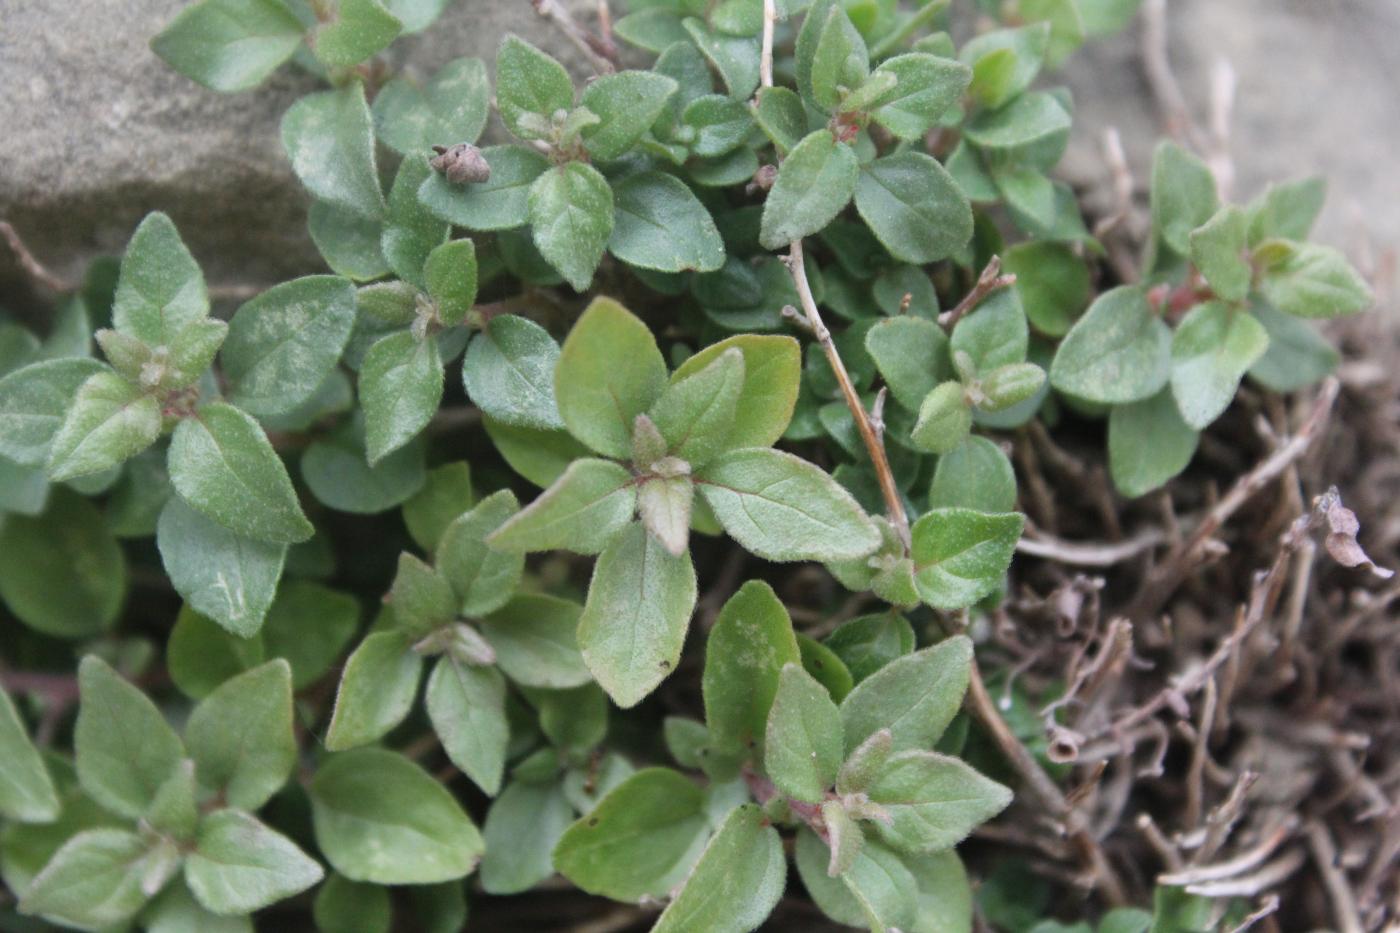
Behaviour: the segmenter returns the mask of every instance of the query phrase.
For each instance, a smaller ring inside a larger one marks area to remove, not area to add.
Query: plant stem
[[[1127,897],[1121,881],[1082,816],[1071,804],[1059,788],[1024,745],[1010,730],[987,690],[975,658],[972,664],[966,702],[974,715],[991,736],[1003,755],[1022,778],[1030,791],[1056,818],[1064,822],[1069,839],[1083,854],[1092,869],[1097,884],[1110,904],[1119,905],[1127,903]]]
[[[907,549],[911,542],[909,525],[902,498],[893,475],[881,436],[874,426],[822,319],[810,289],[805,270],[803,246],[801,240],[795,240],[790,245],[787,261],[807,322],[826,356],[872,461],[886,505],[888,519]]]
[[[929,22],[947,7],[951,0],[930,0],[925,5],[913,14],[893,32],[875,44],[870,51],[870,57],[875,60],[899,45],[921,27]]]
[[[941,314],[937,320],[940,325],[949,330],[961,319],[973,310],[994,291],[1012,285],[1017,281],[1015,275],[1000,275],[1001,261],[1000,256],[993,256],[983,270],[973,288],[951,311]]]

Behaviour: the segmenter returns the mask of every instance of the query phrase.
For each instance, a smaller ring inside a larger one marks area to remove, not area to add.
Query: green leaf
[[[952,177],[935,159],[918,152],[907,151],[879,159],[865,166],[860,173],[854,193],[857,210],[883,245],[899,260],[917,264],[923,264],[947,258],[965,247],[972,235],[972,215],[970,205]]]
[[[734,447],[769,447],[780,438],[791,420],[801,379],[801,357],[799,344],[788,336],[741,334],[711,345],[693,355],[677,368],[671,379],[673,384],[694,375],[712,363],[732,347],[742,351],[744,377],[726,443]]]
[[[280,0],[204,0],[184,9],[151,43],[152,50],[175,70],[209,88],[226,93],[251,89],[259,84],[295,53],[303,38],[304,26]]]
[[[631,708],[652,691],[676,667],[697,594],[695,572],[688,555],[673,556],[636,522],[615,534],[597,559],[577,637],[588,669],[618,707]]]
[[[701,467],[725,449],[745,379],[744,354],[738,347],[730,347],[702,368],[672,383],[662,394],[650,412],[650,417],[667,443],[667,452],[684,460],[693,467]]]
[[[455,591],[458,611],[464,616],[477,617],[493,611],[504,605],[519,584],[523,568],[523,557],[495,552],[485,544],[485,538],[519,510],[514,495],[508,490],[503,490],[488,497],[472,509],[451,522],[440,537],[437,560],[439,571]]]
[[[802,669],[799,663],[789,662],[783,666],[767,721],[764,751],[764,767],[769,777],[778,788],[790,797],[810,803],[819,803],[834,782],[843,758],[842,715],[824,687]]]
[[[561,418],[571,434],[601,454],[620,459],[630,456],[632,431],[636,416],[650,409],[667,384],[667,368],[649,328],[617,302],[603,297],[595,298],[577,321],[564,343],[555,374],[555,386]]]
[[[1028,22],[1044,22],[1050,27],[1047,63],[1052,67],[1058,67],[1071,54],[1082,45],[1085,39],[1085,26],[1079,10],[1079,0],[1025,0],[1020,12]]]
[[[428,714],[450,760],[490,796],[500,789],[509,739],[509,728],[505,711],[505,680],[495,668],[468,665],[446,654],[437,663],[429,679],[425,697]]]
[[[1272,185],[1248,206],[1247,213],[1249,220],[1248,243],[1251,247],[1271,238],[1284,238],[1294,240],[1306,240],[1325,202],[1327,184],[1324,178],[1314,177],[1280,185]]]
[[[460,239],[441,244],[430,252],[423,266],[427,292],[435,304],[441,323],[449,327],[461,324],[471,310],[477,294],[478,268],[474,243],[469,239]]]
[[[1039,332],[1051,337],[1062,337],[1069,331],[1077,317],[1088,305],[1092,289],[1089,268],[1073,249],[1065,244],[1036,241],[1013,245],[1002,256],[1004,273],[1016,276],[1015,289],[1031,325]]]
[[[420,155],[402,159],[388,196],[388,212],[380,236],[380,250],[395,274],[416,287],[424,287],[424,268],[430,254],[447,240],[450,232],[448,224],[431,214],[418,200],[417,191],[432,172],[426,160]],[[474,256],[471,271],[475,273]]]
[[[481,885],[488,894],[504,895],[524,892],[554,874],[552,851],[573,820],[573,810],[558,783],[536,785],[515,781],[491,805],[483,829],[486,851],[481,864]]]
[[[951,850],[924,856],[906,856],[902,859],[915,878],[918,887],[916,919],[910,929],[911,933],[970,933],[973,929],[973,896],[966,872],[956,853]]]
[[[353,597],[317,584],[304,581],[286,581],[281,587],[262,630],[262,636],[269,656],[285,658],[291,663],[294,687],[299,691],[319,679],[339,657],[356,630],[359,619],[359,606]]]
[[[749,137],[754,124],[753,117],[747,104],[722,95],[704,95],[688,102],[682,114],[683,126],[693,131],[693,140],[689,145],[691,155],[699,158],[714,159],[727,155],[743,146]]]
[[[463,461],[448,463],[429,471],[424,486],[402,505],[402,514],[410,534],[422,550],[429,553],[436,551],[447,527],[474,505],[475,499],[469,463]]]
[[[89,929],[109,928],[123,924],[138,912],[149,896],[144,889],[151,866],[147,842],[135,833],[120,829],[104,828],[80,832],[65,843],[30,884],[19,904],[23,912],[41,915],[51,920]]]
[[[310,207],[308,217],[308,231],[315,245],[332,271],[355,281],[368,281],[389,274],[392,270],[382,250],[384,228],[383,217],[366,217],[350,209],[315,200]]]
[[[901,139],[916,140],[935,127],[947,112],[960,102],[972,79],[972,70],[958,62],[923,53],[916,52],[893,57],[882,62],[875,71],[876,77],[887,73],[898,79],[895,87],[877,100],[871,114],[873,119]]]
[[[382,512],[401,504],[421,488],[425,481],[424,459],[425,451],[421,438],[413,441],[371,466],[366,461],[363,428],[357,419],[311,444],[302,458],[302,476],[315,498],[333,509],[358,514],[372,514]]]
[[[550,742],[566,759],[580,760],[599,745],[607,735],[609,706],[607,697],[598,685],[590,683],[577,688],[562,690],[536,690],[531,693],[531,699],[538,708],[540,729]]]
[[[912,530],[916,585],[925,603],[940,609],[966,608],[996,589],[1009,565],[1024,524],[1024,517],[1015,513],[984,513],[962,508],[934,509],[917,521]]]
[[[144,928],[149,933],[253,933],[252,920],[246,916],[220,916],[205,909],[194,897],[183,879],[169,885],[151,904],[141,917]]]
[[[184,420],[176,427],[169,452],[169,471],[173,485],[182,498],[198,512],[245,537],[278,545],[308,540],[314,530],[302,512],[286,470],[260,427],[249,415],[225,403],[215,402],[202,407],[196,416]]]
[[[793,455],[765,448],[742,448],[725,453],[708,465],[697,478],[701,493],[727,532],[746,549],[766,559],[779,561],[808,560],[828,561],[858,558],[873,551],[879,544],[878,531],[853,498],[823,471]]]
[[[586,291],[592,282],[594,272],[607,246],[614,227],[613,193],[605,178],[592,166],[579,162],[570,162],[542,173],[529,188],[528,209],[533,241],[543,257],[562,275],[576,291]]]
[[[685,878],[699,857],[707,837],[703,790],[688,778],[667,768],[649,768],[638,771],[611,791],[592,812],[569,827],[554,850],[554,867],[586,892],[628,902],[663,896]]]
[[[654,476],[644,479],[637,489],[638,516],[650,535],[660,541],[670,554],[677,556],[687,552],[693,510],[694,488],[689,476],[666,477]]]
[[[1014,511],[1017,491],[1016,478],[1010,461],[998,445],[985,437],[970,436],[958,447],[939,458],[929,493],[929,508],[959,507],[997,513]]]
[[[505,605],[480,621],[483,634],[496,653],[498,666],[515,682],[530,687],[562,689],[580,686],[591,680],[578,647],[576,632],[582,609],[575,603],[555,597],[539,594],[518,594]]]
[[[1002,366],[986,374],[977,384],[983,398],[977,403],[981,412],[1000,413],[1034,398],[1045,385],[1046,379],[1044,371],[1034,363],[1015,363]]]
[[[853,750],[876,732],[885,729],[891,731],[894,751],[931,747],[941,736],[960,708],[968,683],[972,660],[972,644],[965,636],[955,636],[936,645],[893,660],[860,682],[841,703],[841,714],[845,729],[845,746]]]
[[[419,201],[435,216],[467,229],[481,231],[508,230],[523,226],[529,222],[528,196],[532,183],[549,169],[549,160],[542,154],[519,146],[505,145],[484,148],[482,154],[491,170],[489,179],[483,182],[456,186],[436,171],[424,181],[418,192]]]
[[[281,124],[282,141],[298,177],[310,193],[319,200],[364,218],[382,219],[387,207],[380,185],[375,159],[372,122],[362,83],[355,81],[339,90],[319,92],[302,97],[289,108]],[[367,4],[373,0],[356,0]]]
[[[999,108],[1027,90],[1041,70],[1049,43],[1050,29],[1047,24],[1033,24],[1022,27],[989,31],[973,38],[963,45],[960,54],[961,61],[973,67],[969,92],[975,101],[989,108]]]
[[[471,873],[484,848],[479,832],[449,791],[410,760],[394,752],[378,749],[362,749],[328,757],[309,785],[317,845],[335,870],[352,880],[388,884],[425,884],[457,879]]]
[[[972,422],[971,410],[965,398],[965,390],[959,382],[948,381],[939,385],[929,392],[919,407],[918,418],[911,432],[911,441],[917,449],[938,454],[946,454],[960,445],[967,438]]]
[[[1189,238],[1190,258],[1218,297],[1231,302],[1244,301],[1250,290],[1253,272],[1247,253],[1248,217],[1242,208],[1231,205],[1223,208],[1203,225],[1192,232]]]
[[[1057,141],[1066,138],[1071,125],[1071,118],[1064,105],[1050,93],[1038,91],[1019,95],[999,109],[981,112],[964,126],[964,134],[968,140],[980,147],[993,150],[1022,150],[1039,145],[1059,149]]]
[[[960,353],[967,354],[974,370],[984,376],[998,368],[1024,361],[1028,352],[1029,336],[1025,315],[1016,292],[1011,289],[1001,289],[986,299],[971,313],[958,322],[954,329],[949,346],[955,358]]]
[[[671,901],[653,928],[654,933],[685,933],[692,930],[704,930],[710,933],[746,933],[759,928],[782,896],[786,880],[787,864],[780,837],[759,807],[749,804],[733,809],[709,843],[679,892]]]
[[[435,22],[449,4],[450,0],[382,0],[384,7],[401,22],[405,33],[415,33],[427,28]]]
[[[1320,380],[1334,371],[1340,360],[1340,354],[1330,342],[1318,333],[1314,326],[1305,321],[1279,311],[1262,302],[1257,302],[1250,310],[1269,334],[1268,350],[1249,370],[1250,378],[1275,392],[1290,392]]]
[[[692,41],[719,74],[732,98],[742,100],[749,98],[759,85],[760,75],[759,61],[760,53],[760,43],[757,37],[741,37],[729,36],[709,28],[700,19],[686,18],[682,24]]]
[[[668,76],[654,72],[630,70],[602,76],[586,85],[581,98],[581,105],[599,117],[600,121],[584,129],[582,135],[588,151],[595,159],[606,161],[618,158],[625,154],[656,121],[679,86]]]
[[[653,53],[660,53],[679,42],[688,43],[689,36],[682,25],[680,16],[671,10],[660,7],[646,7],[619,18],[614,25],[615,34],[633,45]]]
[[[506,35],[499,48],[496,60],[496,103],[506,127],[516,136],[528,139],[534,136],[525,126],[522,117],[526,114],[535,114],[550,119],[557,110],[569,110],[574,104],[574,88],[568,74],[558,61],[514,35]]]
[[[993,817],[1010,803],[1012,793],[1001,785],[984,777],[958,759],[928,751],[907,751],[896,755],[887,762],[868,791],[871,801],[881,806],[889,816],[889,822],[873,821],[874,830],[892,846],[902,851],[924,854],[949,848],[962,840],[978,825]]]
[[[829,130],[822,128],[809,134],[788,154],[765,201],[759,239],[765,249],[780,249],[792,241],[821,231],[842,211],[856,190],[861,168],[852,147],[837,142]]]
[[[185,388],[197,382],[208,370],[228,333],[228,325],[220,320],[204,319],[192,322],[176,333],[169,347],[168,361],[158,384],[165,389]]]
[[[159,400],[109,370],[91,375],[78,390],[62,424],[52,438],[49,452],[48,475],[51,480],[64,481],[101,472],[117,466],[154,443],[161,431],[162,414]]]
[[[865,346],[895,400],[910,410],[918,410],[924,398],[936,387],[940,370],[946,366],[947,340],[942,329],[934,322],[923,318],[903,316],[879,321],[865,334]]]
[[[545,430],[508,425],[486,416],[482,420],[488,436],[501,455],[514,470],[534,485],[546,487],[559,478],[573,460],[591,455],[591,451],[564,430]]]
[[[319,24],[308,42],[319,62],[330,68],[350,68],[368,59],[389,45],[402,29],[402,24],[377,0],[337,0],[333,15]]]
[[[185,879],[196,899],[211,912],[223,915],[247,914],[298,894],[319,882],[324,875],[322,868],[289,839],[263,824],[250,814],[237,809],[221,809],[205,817],[201,822],[195,846],[186,859],[184,871]]]
[[[573,461],[561,477],[524,510],[513,516],[489,536],[493,548],[515,553],[564,548],[586,554],[598,553],[606,547],[621,527],[630,521],[635,510],[637,497],[634,479],[626,469],[614,462],[596,459],[582,459]]]
[[[749,581],[726,602],[708,636],[702,682],[705,716],[712,746],[734,753],[745,753],[763,740],[770,707],[778,688],[780,673],[785,665],[802,660],[788,613],[770,586],[762,581]]]
[[[1129,25],[1141,5],[1142,0],[1079,0],[1079,8],[1087,36],[1105,36],[1119,33]]]
[[[253,811],[263,806],[286,781],[296,762],[297,748],[292,726],[292,692],[291,669],[285,660],[276,659],[230,679],[194,707],[185,729],[185,741],[197,766],[198,782],[232,807]]]
[[[1217,418],[1231,402],[1245,373],[1266,352],[1269,336],[1263,326],[1243,308],[1212,300],[1196,307],[1181,321],[1173,337],[1171,380],[1172,393],[1187,425],[1196,429],[1203,429]]]
[[[365,414],[366,451],[371,467],[409,442],[422,430],[437,411],[442,396],[444,379],[443,362],[436,341],[432,339],[419,339],[411,332],[403,331],[381,338],[369,350],[360,369],[360,398]]]
[[[184,757],[184,750],[179,738],[150,699],[95,655],[86,655],[79,665],[80,706],[74,736],[78,779],[85,791],[96,801],[114,812],[134,820],[145,813],[159,790]]]
[[[785,157],[808,133],[808,121],[801,99],[794,91],[784,87],[775,86],[760,89],[757,96],[757,106],[754,112],[755,121],[774,144],[779,155]]]
[[[422,85],[403,75],[394,77],[382,87],[373,102],[372,113],[378,137],[388,147],[403,156],[426,156],[433,145],[449,146],[464,142],[475,142],[486,125],[491,94],[489,80],[484,63],[479,58],[460,58],[447,63]]]
[[[113,327],[154,347],[169,344],[175,334],[189,324],[207,316],[209,305],[203,274],[181,239],[172,221],[164,213],[152,213],[147,216],[133,234],[123,258],[112,309]]]
[[[1108,431],[1109,470],[1115,486],[1124,495],[1134,499],[1158,488],[1183,471],[1196,451],[1199,435],[1183,419],[1171,389],[1165,387],[1155,395],[1136,403],[1114,406],[1109,416]]]
[[[913,651],[915,643],[914,629],[904,616],[894,611],[888,611],[856,618],[837,627],[823,642],[839,656],[858,683],[892,661]]]
[[[283,567],[287,549],[285,544],[271,544],[242,536],[198,513],[177,497],[172,497],[162,510],[157,527],[157,543],[167,575],[175,589],[191,608],[212,620],[231,633],[244,638],[256,635],[274,598]]]
[[[899,855],[872,840],[863,845],[850,867],[839,879],[830,878],[827,871],[830,859],[828,846],[806,827],[798,831],[795,852],[797,869],[804,885],[823,913],[840,923],[883,933],[891,928],[899,930],[909,929],[917,894],[917,881]]]
[[[1367,309],[1374,300],[1368,285],[1339,251],[1329,246],[1283,240],[1268,240],[1258,246],[1255,256],[1261,267],[1258,289],[1263,298],[1280,311],[1304,318],[1327,318],[1352,314]]]
[[[391,933],[393,921],[393,909],[389,889],[384,886],[353,882],[333,872],[318,889],[313,905],[313,917],[319,933]]]
[[[50,442],[60,428],[77,392],[88,379],[106,369],[98,361],[85,358],[67,358],[36,362],[15,370],[0,378],[0,456],[23,466],[42,466],[48,461]]]
[[[653,171],[630,176],[615,187],[616,220],[607,248],[619,259],[633,266],[664,272],[715,271],[724,263],[724,245],[708,211],[683,182],[671,175]]]
[[[95,506],[74,492],[56,490],[39,516],[8,514],[0,524],[0,598],[17,619],[36,631],[56,637],[72,639],[90,637],[110,628],[121,613],[126,592],[126,565],[121,548]]]
[[[1088,401],[1116,404],[1138,401],[1152,396],[1168,382],[1171,366],[1171,331],[1153,310],[1142,286],[1124,286],[1108,291],[1099,297],[1068,333],[1057,351],[1049,372],[1051,384],[1058,390]]]
[[[1190,256],[1190,234],[1210,220],[1217,210],[1219,202],[1214,176],[1204,162],[1174,142],[1164,141],[1157,148],[1154,155],[1151,190],[1151,212],[1154,231],[1172,250],[1183,256]]]
[[[6,693],[0,690],[0,818],[21,823],[47,823],[59,818],[60,802],[44,762],[28,735],[17,711]]]
[[[526,318],[514,315],[494,316],[468,347],[463,366],[463,379],[470,399],[489,416],[507,424],[544,429],[563,428],[555,398],[554,371],[561,352],[559,346],[544,328]]]
[[[869,54],[864,40],[840,4],[836,4],[826,13],[812,56],[809,83],[805,86],[799,85],[799,89],[808,94],[820,105],[828,110],[836,109],[847,92],[858,87],[869,75]]]
[[[393,610],[396,623],[413,637],[421,637],[453,621],[459,612],[457,596],[445,576],[413,555],[403,551],[399,558],[396,575],[386,602]]]
[[[422,669],[422,658],[411,649],[407,637],[396,629],[370,633],[346,661],[325,741],[328,750],[339,751],[367,744],[380,738],[405,718],[413,705]]]
[[[841,766],[836,781],[836,789],[839,794],[863,793],[878,775],[893,752],[893,738],[890,729],[884,728],[873,733],[855,748]]]
[[[232,634],[211,620],[186,605],[181,608],[166,645],[166,666],[172,680],[181,691],[191,698],[200,699],[210,694],[225,681],[259,664],[266,657],[262,637],[243,638]]]

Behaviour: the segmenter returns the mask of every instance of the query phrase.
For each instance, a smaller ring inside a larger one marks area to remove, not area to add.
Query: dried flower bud
[[[748,193],[752,194],[758,191],[767,191],[771,189],[778,175],[778,169],[776,165],[766,164],[758,168],[748,186]]]
[[[451,184],[482,183],[490,178],[490,166],[483,156],[479,148],[467,143],[460,143],[447,148],[433,145],[433,151],[438,154],[430,161],[431,167],[444,175]]]

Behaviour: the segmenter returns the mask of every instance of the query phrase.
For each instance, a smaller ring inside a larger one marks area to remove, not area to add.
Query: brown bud
[[[767,191],[771,189],[778,175],[778,168],[774,165],[765,164],[758,168],[748,186],[748,193],[752,194],[761,191]]]
[[[430,161],[431,167],[444,175],[451,184],[482,183],[490,178],[490,167],[478,147],[463,142],[449,147],[433,146],[433,151],[438,154]]]

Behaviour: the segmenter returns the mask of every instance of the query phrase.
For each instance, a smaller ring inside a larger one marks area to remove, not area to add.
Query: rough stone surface
[[[0,0],[0,128],[0,217],[11,220],[41,258],[62,274],[74,277],[93,255],[119,252],[141,215],[156,209],[170,212],[214,283],[264,283],[318,268],[321,264],[305,233],[305,200],[281,151],[277,125],[288,104],[316,83],[290,66],[257,91],[229,96],[207,91],[168,69],[146,44],[182,5],[183,0],[69,0],[63,3]],[[1249,196],[1266,182],[1318,171],[1331,179],[1332,191],[1321,236],[1349,248],[1363,229],[1383,243],[1400,243],[1396,152],[1400,152],[1400,112],[1393,89],[1400,60],[1400,4],[1386,0],[1171,0],[1171,55],[1189,101],[1204,106],[1210,64],[1224,55],[1240,75],[1233,150],[1239,170],[1238,195]],[[1123,37],[1099,41],[1078,53],[1065,76],[1078,98],[1076,137],[1062,173],[1083,185],[1101,182],[1105,174],[1097,142],[1105,125],[1118,126],[1141,185],[1159,124],[1142,79],[1135,26]],[[476,55],[491,61],[499,36],[511,30],[553,50],[581,74],[579,56],[524,0],[458,0],[428,33],[398,41],[389,54],[425,74],[453,56]],[[0,287],[13,303],[20,274],[0,246]]]

